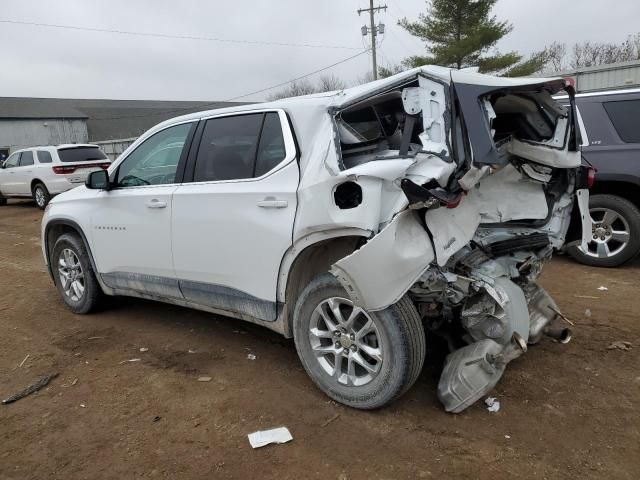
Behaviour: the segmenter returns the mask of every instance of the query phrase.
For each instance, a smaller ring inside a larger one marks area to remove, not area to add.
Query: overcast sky
[[[316,70],[356,54],[365,47],[359,28],[369,19],[364,15],[359,18],[355,10],[368,6],[368,0],[72,0],[1,0],[0,20],[66,25],[101,29],[251,41],[339,46],[352,48],[317,48],[233,43],[201,40],[148,37],[17,24],[0,23],[0,96],[193,100],[224,100],[258,90]],[[569,1],[547,0],[499,0],[495,12],[498,17],[513,22],[514,30],[498,44],[502,51],[515,50],[528,53],[554,41],[571,43],[586,40],[620,42],[629,34],[640,31],[640,0],[591,0]],[[397,63],[405,56],[422,53],[422,44],[395,24],[403,15],[412,18],[425,9],[425,0],[386,0],[389,9],[378,17],[387,27],[380,49],[382,63]],[[352,82],[371,68],[369,55],[362,55],[328,71]],[[267,94],[261,93],[245,99],[260,100]]]

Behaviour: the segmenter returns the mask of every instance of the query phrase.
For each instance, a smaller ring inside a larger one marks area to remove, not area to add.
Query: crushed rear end
[[[545,333],[567,342],[571,333],[555,326],[561,312],[553,300],[536,282],[545,262],[564,245],[575,204],[580,212],[584,234],[592,232],[587,207],[589,173],[581,165],[574,108],[560,107],[550,96],[566,88],[571,98],[574,92],[559,79],[509,79],[426,66],[347,97],[331,110],[339,153],[334,163],[325,159],[338,209],[350,210],[367,199],[373,227],[370,239],[358,250],[335,263],[331,269],[356,304],[371,311],[382,310],[408,294],[422,317],[428,334],[444,338],[450,350],[439,382],[438,395],[447,411],[460,412],[490,391],[499,380],[507,364],[527,351],[528,346],[539,342]]]

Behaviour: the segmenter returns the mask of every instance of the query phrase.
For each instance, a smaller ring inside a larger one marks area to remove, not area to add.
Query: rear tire
[[[586,265],[600,267],[616,267],[634,258],[640,251],[640,210],[632,202],[614,195],[603,194],[591,196],[589,204],[591,215],[594,220],[594,231],[586,253],[578,246],[569,247],[567,251],[575,260]]]
[[[32,195],[35,202],[38,207],[43,210],[45,209],[51,198],[51,197],[46,187],[43,183],[36,183],[32,189]]]
[[[377,312],[367,312],[352,305],[346,292],[333,275],[327,273],[317,277],[307,286],[300,296],[295,307],[293,329],[296,348],[301,361],[309,376],[322,391],[337,402],[359,409],[373,409],[383,407],[401,396],[414,384],[422,369],[425,356],[425,335],[420,318],[412,302],[405,296],[397,303]]]
[[[66,233],[57,238],[50,256],[50,260],[55,284],[62,298],[69,309],[76,314],[86,314],[98,308],[100,301],[104,295],[94,273],[86,246],[77,234]]]

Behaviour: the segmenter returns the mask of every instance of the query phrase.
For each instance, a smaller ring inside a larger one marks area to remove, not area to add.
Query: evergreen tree
[[[507,21],[500,21],[490,12],[498,0],[432,0],[428,3],[427,14],[420,14],[418,21],[412,22],[405,18],[398,23],[412,35],[417,37],[426,43],[428,56],[412,56],[402,62],[409,67],[433,64],[451,67],[459,69],[474,66],[479,67],[481,72],[494,72],[509,76],[520,76],[534,73],[544,66],[546,58],[543,52],[534,53],[528,60],[523,61],[522,56],[516,52],[500,53],[496,51],[490,52],[501,38],[508,34],[514,27]]]

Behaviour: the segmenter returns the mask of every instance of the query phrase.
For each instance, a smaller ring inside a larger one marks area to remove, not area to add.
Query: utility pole
[[[362,35],[366,36],[370,31],[371,35],[371,44],[373,75],[374,80],[378,79],[376,51],[376,38],[378,34],[384,34],[384,24],[380,23],[376,27],[375,22],[375,13],[387,9],[387,5],[378,6],[374,7],[374,0],[370,0],[370,8],[366,9],[358,9],[357,11],[359,15],[364,12],[369,12],[370,18],[370,26],[364,25],[361,29]]]

